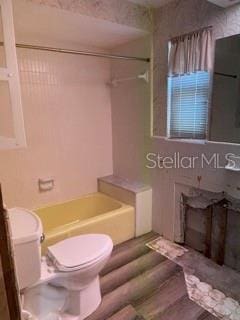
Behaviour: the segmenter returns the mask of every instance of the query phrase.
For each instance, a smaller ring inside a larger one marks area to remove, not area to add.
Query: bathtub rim
[[[102,195],[107,198],[113,200],[120,205],[120,208],[117,209],[111,210],[111,212],[115,210],[119,210],[119,209],[124,206],[128,206],[127,204],[116,199],[102,192],[98,191],[97,192],[89,193],[83,195],[78,197],[79,198],[73,198],[69,200],[67,200],[63,202],[56,202],[51,204],[47,204],[47,205],[31,209],[37,214],[36,211],[46,209],[48,209],[52,207],[60,205],[64,205],[67,203],[79,200],[81,199],[90,198],[91,196]],[[108,212],[110,212],[109,210]]]

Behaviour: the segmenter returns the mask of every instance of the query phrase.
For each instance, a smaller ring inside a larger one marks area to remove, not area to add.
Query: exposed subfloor
[[[190,248],[186,248],[163,238],[162,236],[157,239],[155,239],[147,244],[150,248],[166,257],[178,265],[183,269],[188,293],[190,298],[206,310],[223,320],[240,320],[240,290],[240,273],[227,267],[218,265],[213,261],[207,258],[201,254]]]
[[[115,247],[110,260],[101,274],[101,288],[103,296],[102,302],[98,310],[86,319],[89,320],[177,320],[181,319],[188,320],[212,320],[217,319],[188,298],[187,291],[182,270],[179,266],[150,249],[144,245],[158,236],[158,234],[150,233],[140,237],[126,242]]]

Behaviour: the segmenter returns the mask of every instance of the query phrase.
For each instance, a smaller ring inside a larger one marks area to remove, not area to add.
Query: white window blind
[[[168,76],[168,134],[169,138],[203,139],[206,139],[208,120],[209,96],[209,88],[210,76],[209,72],[201,71],[197,71],[197,72],[175,76]]]

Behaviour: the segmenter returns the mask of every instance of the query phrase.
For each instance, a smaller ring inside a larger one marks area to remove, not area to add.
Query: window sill
[[[182,143],[195,144],[205,145],[209,142],[207,140],[193,139],[182,139],[174,138],[170,138],[163,136],[152,136],[152,139],[156,139],[163,140],[169,142],[175,142],[180,143],[178,142]]]
[[[207,140],[203,139],[205,140],[199,139],[187,139],[171,138],[165,137],[165,140],[168,141],[180,142],[187,143],[196,144],[200,144],[205,145],[207,142]]]

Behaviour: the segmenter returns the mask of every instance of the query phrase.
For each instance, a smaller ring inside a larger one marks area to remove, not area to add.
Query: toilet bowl
[[[101,234],[90,234],[82,235],[66,239],[48,248],[46,256],[41,257],[40,242],[42,231],[42,225],[40,219],[33,212],[19,208],[9,209],[10,225],[11,225],[15,256],[17,275],[20,288],[25,298],[24,304],[37,319],[47,319],[45,314],[42,318],[40,309],[36,299],[42,295],[43,300],[45,294],[47,301],[52,300],[47,295],[49,291],[46,285],[50,286],[56,290],[64,288],[64,300],[61,306],[58,310],[53,310],[57,315],[56,319],[69,320],[83,320],[97,309],[101,301],[101,296],[99,280],[99,274],[107,262],[111,254],[113,246],[112,240],[109,236]],[[36,288],[39,288],[39,293],[34,295]],[[41,290],[40,288],[47,288],[47,290]]]

